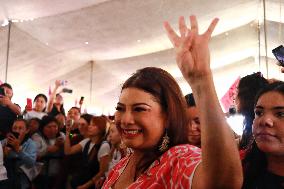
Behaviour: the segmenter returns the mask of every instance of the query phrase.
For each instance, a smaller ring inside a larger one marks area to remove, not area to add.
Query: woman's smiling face
[[[156,101],[154,96],[144,91],[137,88],[126,88],[122,90],[119,101],[117,105],[117,110],[115,114],[115,121],[119,131],[121,132],[122,140],[126,146],[131,148],[134,150],[152,149],[156,147],[164,133],[165,127],[165,115],[162,110],[161,105]]]

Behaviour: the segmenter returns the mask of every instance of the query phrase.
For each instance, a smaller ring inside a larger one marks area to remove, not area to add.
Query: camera
[[[5,89],[1,87],[0,88],[0,97],[3,96],[5,96]]]
[[[272,50],[272,52],[277,60],[278,60],[280,66],[283,67],[284,67],[284,49],[283,45],[281,45]]]

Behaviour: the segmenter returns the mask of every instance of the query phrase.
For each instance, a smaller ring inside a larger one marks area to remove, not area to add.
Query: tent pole
[[[264,15],[263,19],[264,27],[264,35],[265,45],[264,43],[265,47],[265,56],[266,72],[266,77],[268,80],[268,63],[267,48],[267,35],[266,20],[266,7],[265,0],[263,0],[263,11]]]
[[[8,24],[8,31],[7,46],[6,58],[6,62],[5,77],[5,81],[7,84],[8,69],[9,61],[9,57],[10,43],[10,39],[11,25],[12,23],[9,19]]]

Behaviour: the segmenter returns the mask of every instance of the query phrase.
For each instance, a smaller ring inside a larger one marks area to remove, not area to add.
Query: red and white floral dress
[[[172,147],[161,156],[158,160],[154,161],[148,169],[136,179],[136,181],[129,185],[127,189],[160,189],[165,188],[174,189],[184,188],[188,189],[191,188],[193,176],[196,168],[201,161],[201,151],[199,148],[186,144]],[[130,154],[124,158],[113,168],[105,182],[102,188],[105,189],[111,189],[118,179],[124,170],[130,158]]]

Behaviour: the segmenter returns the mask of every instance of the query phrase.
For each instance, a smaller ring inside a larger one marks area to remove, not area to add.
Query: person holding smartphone
[[[55,83],[55,87],[50,95],[48,103],[47,108],[48,115],[55,117],[57,114],[62,113],[65,117],[65,110],[63,106],[63,98],[61,94],[60,93],[56,93],[58,88],[64,84],[65,83],[59,80],[56,80]]]
[[[4,160],[8,175],[8,182],[9,188],[24,189],[28,189],[30,186],[30,182],[28,178],[23,171],[19,171],[23,165],[28,168],[32,168],[36,163],[36,145],[34,141],[30,139],[29,134],[28,124],[26,120],[22,119],[17,119],[13,124],[12,128],[12,132],[7,134],[6,143],[3,149],[5,156],[5,160]]]
[[[0,140],[1,138],[3,139],[7,133],[8,133],[11,128],[14,121],[16,120],[17,116],[21,114],[21,109],[19,105],[15,104],[11,101],[13,96],[13,90],[10,84],[6,83],[4,83],[0,85],[0,92],[1,90],[0,97]]]

